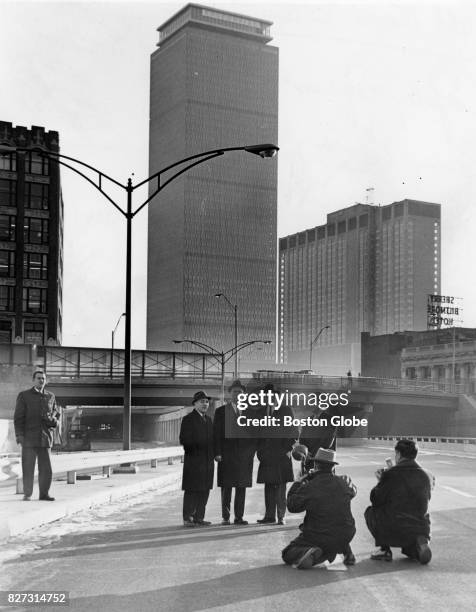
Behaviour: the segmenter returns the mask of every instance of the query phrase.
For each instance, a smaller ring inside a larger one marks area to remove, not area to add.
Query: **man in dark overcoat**
[[[206,506],[210,491],[213,487],[214,467],[213,442],[213,425],[211,419],[206,413],[208,411],[210,398],[202,391],[197,391],[193,397],[192,403],[194,409],[182,419],[179,441],[185,448],[182,485],[184,491],[183,508],[183,521],[185,527],[206,526],[212,524],[204,519]]]
[[[217,463],[217,484],[221,489],[222,525],[230,525],[230,512],[232,489],[235,488],[234,507],[234,524],[243,525],[249,524],[243,519],[245,504],[246,488],[252,486],[253,461],[256,448],[256,440],[247,436],[247,429],[238,425],[236,420],[240,416],[251,416],[248,410],[238,410],[238,397],[240,393],[245,393],[247,388],[238,380],[234,380],[229,389],[231,400],[216,410],[214,418],[214,452]]]
[[[415,441],[402,439],[395,446],[395,465],[387,469],[378,470],[376,475],[380,482],[372,489],[370,496],[371,505],[365,511],[366,523],[375,540],[376,546],[381,547],[370,556],[375,560],[393,561],[391,547],[401,547],[402,553],[425,564],[429,563],[432,555],[428,544],[430,537],[430,518],[428,510],[432,486],[432,480],[429,474],[415,461],[418,451]]]
[[[290,488],[287,499],[287,507],[290,512],[307,512],[300,528],[301,534],[282,551],[282,559],[288,564],[300,569],[308,569],[327,560],[332,562],[338,553],[344,554],[344,563],[352,565],[356,562],[349,543],[355,535],[355,523],[351,511],[351,500],[356,494],[356,488],[349,477],[345,475],[335,475],[334,470],[336,453],[332,450],[320,448],[314,458],[315,468],[304,476]]]
[[[49,492],[52,480],[52,471],[50,455],[50,449],[53,443],[53,433],[58,424],[59,413],[54,395],[45,389],[46,381],[46,374],[42,371],[38,370],[33,373],[33,388],[20,392],[17,398],[14,416],[14,424],[16,440],[22,447],[22,470],[24,501],[30,501],[33,491],[34,474],[36,459],[38,463],[39,499],[43,501],[54,501]]]
[[[291,453],[294,444],[298,436],[298,431],[296,427],[284,427],[283,420],[284,415],[293,416],[292,410],[285,405],[275,410],[275,403],[271,402],[265,407],[261,407],[258,413],[259,417],[274,417],[279,420],[280,425],[276,427],[271,425],[263,427],[261,437],[258,442],[257,456],[259,461],[257,483],[264,483],[265,513],[264,517],[256,522],[262,524],[276,523],[276,517],[278,524],[283,525],[286,509],[286,483],[294,481]],[[265,393],[280,393],[273,385],[266,385],[264,389]]]

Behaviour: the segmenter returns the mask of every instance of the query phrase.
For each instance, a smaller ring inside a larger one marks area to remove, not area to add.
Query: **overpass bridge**
[[[241,372],[240,376],[250,392],[260,389],[267,383],[274,382],[282,392],[297,393],[349,393],[349,404],[342,412],[368,415],[368,431],[354,432],[360,436],[415,435],[473,435],[470,431],[476,432],[476,406],[466,409],[464,427],[455,424],[462,422],[457,410],[463,394],[469,391],[464,384],[419,380],[321,376],[306,372],[272,371]],[[5,393],[1,401],[4,418],[11,419],[16,394],[31,383],[31,367],[41,367],[47,374],[49,387],[56,395],[61,406],[83,407],[83,415],[94,415],[96,426],[110,428],[112,418],[116,430],[122,426],[123,384],[124,366],[123,351],[118,349],[19,345],[0,345],[0,373]],[[190,406],[194,391],[202,388],[213,398],[212,409],[221,401],[222,373],[227,385],[231,380],[232,372],[221,372],[221,355],[192,352],[132,351],[132,424],[138,436],[145,440],[161,431],[166,423],[169,428],[177,409]],[[297,417],[310,413],[305,411],[293,401],[292,406]],[[175,440],[177,427],[174,425],[170,440]],[[14,373],[24,369],[21,379]]]
[[[250,392],[262,388],[266,383],[273,382],[282,392],[311,394],[348,392],[350,404],[342,411],[349,414],[367,413],[369,422],[368,435],[403,435],[407,433],[433,435],[446,435],[458,408],[458,396],[465,391],[464,385],[422,380],[321,376],[306,372],[262,371],[239,374]],[[169,413],[176,407],[189,406],[196,389],[204,389],[213,399],[214,407],[220,403],[222,381],[221,356],[201,353],[147,351],[132,351],[132,395],[133,415],[155,415]],[[124,372],[123,350],[74,347],[56,347],[44,346],[39,353],[40,361],[48,377],[50,388],[63,406],[101,407],[119,414],[123,401],[122,379]],[[309,414],[311,410],[293,402],[292,406],[297,416]],[[231,380],[231,373],[223,372],[227,382]]]

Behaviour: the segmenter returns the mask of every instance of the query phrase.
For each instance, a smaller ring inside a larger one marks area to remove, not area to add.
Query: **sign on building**
[[[427,325],[428,329],[439,329],[442,327],[453,327],[458,323],[462,323],[462,308],[461,306],[462,298],[451,296],[428,294],[427,313]]]

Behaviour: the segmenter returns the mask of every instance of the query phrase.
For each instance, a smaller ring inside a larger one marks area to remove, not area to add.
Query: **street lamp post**
[[[271,344],[271,340],[255,340],[244,342],[238,345],[233,346],[232,348],[224,352],[223,351],[219,351],[209,345],[202,342],[189,339],[184,339],[180,340],[174,340],[175,344],[189,343],[202,349],[215,358],[221,365],[221,401],[224,402],[225,365],[232,357],[236,356],[239,352],[245,348],[255,344]]]
[[[238,321],[237,312],[238,308],[237,304],[233,304],[229,299],[224,293],[216,293],[214,297],[218,298],[222,297],[229,305],[233,309],[234,313],[234,346],[238,346]],[[235,355],[234,372],[234,378],[237,379],[238,377],[238,356],[237,358],[238,353],[236,351]]]
[[[125,310],[124,385],[123,436],[123,450],[130,450],[131,446],[131,307],[132,233],[132,220],[151,200],[171,182],[192,168],[226,153],[236,151],[243,151],[257,155],[263,158],[272,158],[280,148],[273,144],[259,144],[249,146],[229,147],[207,151],[184,158],[156,172],[147,178],[133,185],[130,177],[125,185],[87,163],[72,157],[38,147],[27,148],[4,145],[0,145],[0,154],[8,154],[15,152],[22,154],[32,152],[48,158],[68,168],[85,179],[92,185],[126,218],[127,227],[126,242],[126,285]],[[135,211],[132,207],[132,195],[135,190],[149,183],[157,179],[157,186],[143,203]],[[126,191],[127,196],[126,211],[122,209],[102,187],[105,180]],[[172,175],[162,181],[163,175],[173,170]],[[90,171],[94,178],[84,173]]]
[[[323,327],[322,327],[314,339],[313,341],[312,338],[310,342],[309,357],[309,370],[312,370],[312,352],[313,346],[316,342],[322,333],[325,329],[329,329],[331,327],[328,325]]]
[[[115,326],[111,333],[111,355],[110,370],[110,374],[111,380],[113,377],[113,363],[114,349],[114,345],[115,333],[119,324],[121,320],[126,314],[124,311],[119,317]]]

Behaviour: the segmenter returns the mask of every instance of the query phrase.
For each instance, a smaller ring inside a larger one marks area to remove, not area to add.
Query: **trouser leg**
[[[38,461],[39,483],[39,491],[40,497],[44,497],[48,495],[52,480],[52,471],[50,455],[50,449],[42,447],[37,449]]]
[[[196,510],[196,492],[187,490],[185,490],[183,500],[183,520],[188,521],[193,520]]]
[[[376,546],[380,546],[377,530],[377,524],[373,507],[369,506],[365,511],[364,515],[367,526],[370,532],[374,538]]]
[[[269,484],[265,484],[264,490],[265,504],[265,518],[271,519],[275,520],[276,516],[276,485]]]
[[[230,509],[231,503],[232,487],[222,487],[221,490],[222,517],[225,521],[230,519]]]
[[[284,483],[276,486],[276,498],[277,516],[278,520],[283,519],[285,515],[286,509],[286,483]]]
[[[33,490],[34,472],[37,454],[37,449],[35,448],[22,446],[22,469],[23,489],[24,495],[29,497],[33,494]]]
[[[197,499],[196,510],[194,520],[199,521],[204,520],[206,506],[209,496],[210,490],[206,490],[204,491],[200,491],[196,492]]]
[[[245,487],[236,487],[235,490],[234,507],[234,511],[235,519],[243,519],[245,505],[246,489]]]
[[[311,546],[298,546],[292,543],[290,543],[282,552],[282,558],[285,563],[289,565],[293,565],[308,551]],[[315,551],[313,558],[313,565],[322,563],[327,560],[328,556],[326,554],[321,548]]]

